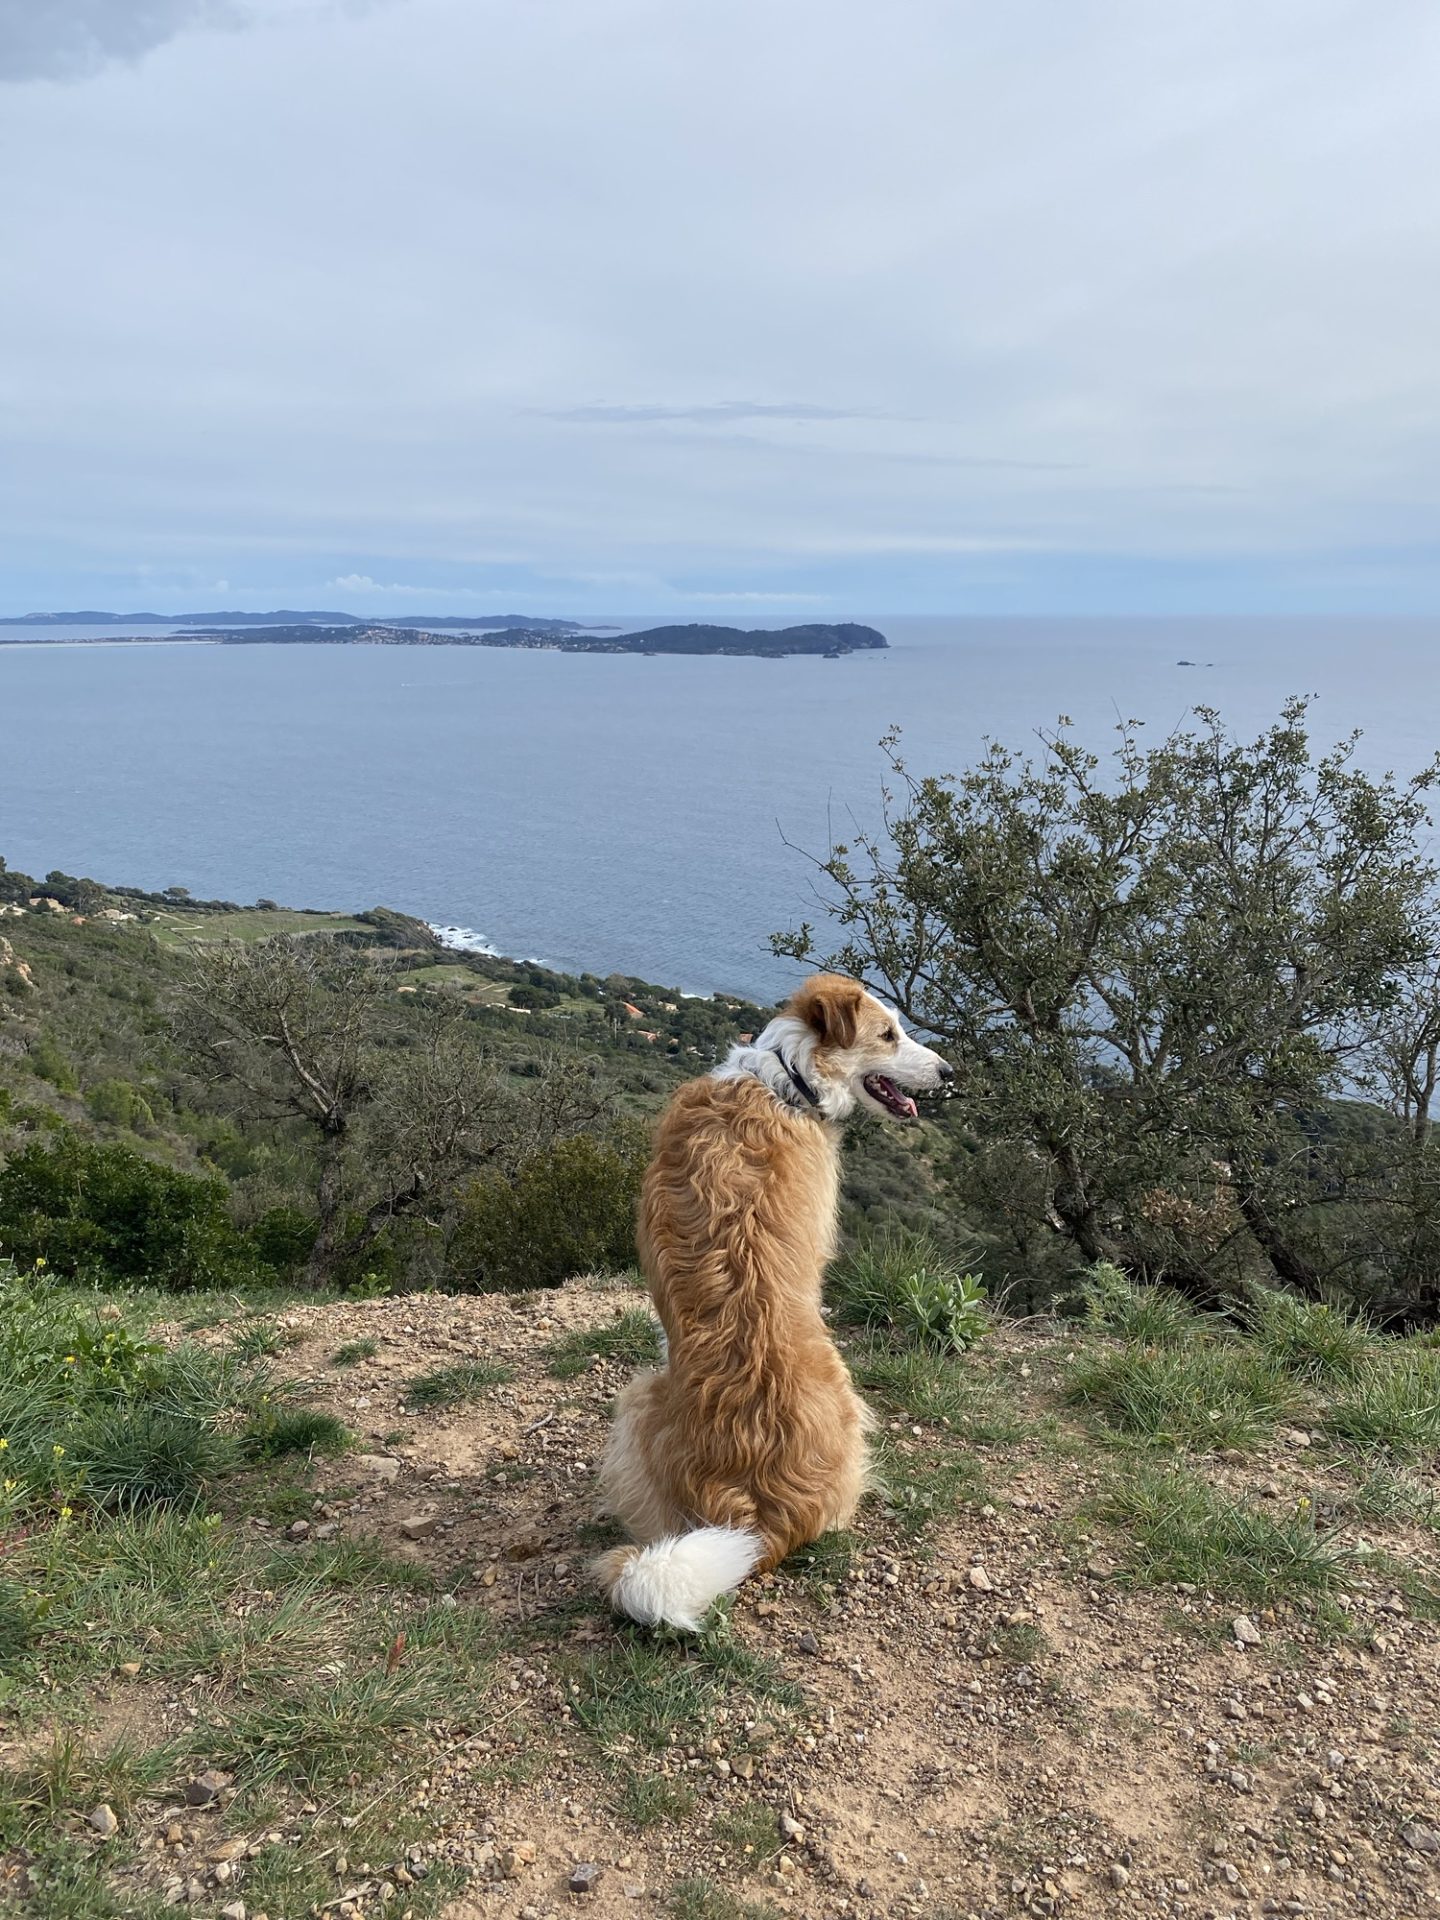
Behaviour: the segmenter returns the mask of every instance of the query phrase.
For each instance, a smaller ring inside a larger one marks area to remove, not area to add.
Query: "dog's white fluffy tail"
[[[764,1554],[764,1544],[757,1534],[745,1529],[711,1526],[658,1540],[645,1547],[616,1548],[595,1562],[595,1569],[614,1609],[646,1625],[666,1624],[685,1631],[698,1631],[715,1598],[738,1587]]]

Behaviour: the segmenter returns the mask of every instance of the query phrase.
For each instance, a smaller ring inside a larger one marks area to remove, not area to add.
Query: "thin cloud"
[[[878,410],[826,406],[800,402],[776,403],[737,400],[683,405],[656,403],[597,404],[532,410],[543,417],[585,424],[635,424],[673,422],[733,422],[743,420],[844,421],[866,419],[895,419],[905,417]]]

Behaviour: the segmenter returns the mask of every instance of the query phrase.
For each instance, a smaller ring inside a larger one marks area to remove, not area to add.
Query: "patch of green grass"
[[[735,1864],[744,1870],[765,1865],[780,1852],[784,1843],[780,1832],[778,1818],[773,1808],[758,1801],[749,1800],[727,1803],[716,1816],[711,1829],[713,1837],[735,1857]]]
[[[100,1751],[89,1747],[71,1727],[63,1727],[54,1734],[48,1747],[3,1777],[3,1793],[12,1844],[42,1834],[56,1820],[104,1802],[124,1817],[137,1799],[154,1790],[167,1771],[168,1755],[162,1751],[146,1752],[123,1741]]]
[[[1424,1482],[1405,1473],[1386,1469],[1376,1469],[1349,1493],[1342,1495],[1336,1503],[1337,1513],[1346,1518],[1385,1525],[1418,1526],[1440,1533],[1440,1499]]]
[[[665,1777],[631,1772],[618,1798],[617,1811],[632,1826],[643,1829],[660,1824],[680,1821],[693,1812],[696,1803],[694,1791],[682,1781]]]
[[[255,1484],[243,1501],[245,1510],[277,1526],[286,1526],[298,1519],[310,1517],[314,1510],[317,1496],[306,1469],[291,1469],[275,1474],[265,1472],[254,1476]]]
[[[1191,1473],[1146,1471],[1112,1487],[1100,1500],[1096,1512],[1125,1533],[1127,1572],[1136,1582],[1149,1585],[1185,1583],[1258,1602],[1324,1598],[1342,1583],[1350,1559],[1344,1550],[1317,1534],[1309,1510],[1272,1514],[1226,1495]]]
[[[65,1457],[77,1478],[71,1495],[111,1510],[149,1505],[193,1503],[237,1465],[237,1449],[229,1436],[220,1432],[210,1420],[152,1405],[123,1403],[97,1410],[71,1430]]]
[[[224,1711],[190,1737],[192,1751],[235,1773],[241,1790],[252,1792],[278,1786],[314,1794],[374,1778],[394,1764],[407,1739],[429,1723],[466,1709],[489,1674],[488,1624],[473,1617],[477,1610],[434,1607],[419,1613],[360,1611],[334,1600],[327,1609],[302,1592],[283,1597],[268,1627],[248,1636],[254,1652],[246,1689],[225,1695]],[[321,1665],[313,1656],[328,1648],[331,1657]]]
[[[576,1719],[608,1757],[618,1757],[635,1748],[661,1752],[683,1735],[696,1736],[707,1730],[719,1706],[749,1701],[793,1711],[803,1698],[767,1659],[747,1652],[722,1629],[684,1644],[628,1635],[606,1650],[591,1655],[573,1672],[569,1702]]]
[[[243,1328],[234,1335],[231,1343],[233,1351],[244,1360],[275,1356],[286,1348],[297,1345],[305,1336],[294,1329],[282,1329],[261,1320]]]
[[[547,1372],[553,1377],[564,1380],[575,1378],[587,1370],[595,1359],[604,1359],[635,1366],[654,1365],[660,1358],[660,1328],[652,1315],[645,1309],[630,1309],[610,1325],[597,1329],[575,1331],[549,1344],[544,1350]]]
[[[55,1835],[31,1863],[27,1876],[30,1880],[29,1898],[14,1910],[41,1920],[174,1920],[174,1909],[165,1905],[158,1896],[147,1895],[131,1887],[119,1889],[112,1885],[107,1869],[111,1855],[98,1855],[82,1843]]]
[[[435,1585],[434,1576],[419,1562],[388,1553],[371,1539],[361,1537],[316,1543],[308,1547],[302,1560],[289,1552],[278,1556],[266,1569],[266,1579],[271,1585],[297,1575],[297,1569],[303,1568],[304,1576],[336,1589],[384,1588],[419,1593],[431,1592]]]
[[[245,1453],[253,1460],[271,1460],[294,1454],[312,1457],[319,1455],[337,1455],[347,1450],[353,1440],[350,1432],[338,1418],[320,1410],[277,1405],[272,1401],[255,1410],[241,1437]]]
[[[314,1915],[348,1883],[336,1877],[334,1862],[339,1854],[379,1864],[399,1861],[408,1845],[427,1838],[430,1830],[424,1816],[409,1806],[402,1789],[386,1796],[376,1805],[367,1795],[365,1811],[361,1815],[346,1814],[343,1828],[335,1818],[320,1818],[306,1830],[303,1845],[267,1845],[245,1865],[243,1891],[248,1911],[277,1917]],[[445,1907],[461,1887],[457,1871],[437,1862],[423,1878],[404,1890],[405,1909],[418,1920]]]
[[[373,1339],[367,1338],[342,1344],[330,1356],[331,1364],[340,1367],[351,1367],[376,1357],[379,1351],[379,1342]]]
[[[858,1544],[855,1534],[846,1531],[835,1530],[822,1535],[819,1539],[797,1548],[778,1568],[781,1575],[806,1588],[814,1598],[829,1599],[847,1579],[853,1566]]]
[[[425,1410],[459,1406],[477,1398],[492,1388],[513,1379],[513,1369],[503,1364],[484,1362],[465,1362],[412,1378],[406,1390],[406,1402],[411,1408]]]
[[[777,1910],[767,1902],[758,1903],[745,1901],[705,1877],[690,1877],[675,1883],[666,1897],[664,1911],[670,1920],[781,1920]]]
[[[940,1354],[912,1348],[899,1350],[876,1342],[855,1354],[852,1367],[858,1384],[910,1417],[949,1427],[957,1436],[978,1445],[1014,1443],[1026,1431],[1014,1411],[1014,1392],[1002,1374]]]
[[[973,1456],[955,1451],[912,1450],[888,1438],[875,1448],[879,1491],[886,1510],[912,1538],[920,1536],[934,1523],[948,1518],[963,1506],[983,1504],[988,1497],[983,1467]]]
[[[838,1317],[849,1324],[887,1331],[903,1343],[952,1354],[963,1352],[978,1342],[989,1329],[984,1286],[976,1275],[964,1271],[931,1236],[908,1228],[888,1228],[865,1236],[839,1260],[828,1281],[828,1295]]]
[[[1204,1324],[1180,1295],[1166,1285],[1138,1285],[1113,1263],[1101,1261],[1086,1270],[1080,1291],[1088,1324],[1134,1345],[1172,1347],[1183,1345]]]
[[[1196,1340],[1178,1348],[1121,1348],[1083,1354],[1068,1374],[1067,1400],[1094,1408],[1117,1430],[1146,1440],[1186,1450],[1253,1447],[1296,1402],[1297,1388],[1266,1356],[1240,1341]]]
[[[994,1630],[987,1645],[987,1653],[992,1645],[998,1657],[1016,1665],[1034,1665],[1050,1650],[1045,1634],[1038,1626],[1029,1622],[1018,1622],[1014,1624],[1003,1624]]]
[[[1325,1430],[1347,1444],[1366,1451],[1384,1451],[1401,1460],[1419,1460],[1440,1451],[1440,1350],[1406,1342],[1379,1349],[1333,1401],[1321,1420]]]
[[[1251,1311],[1251,1334],[1258,1348],[1283,1372],[1311,1384],[1353,1380],[1376,1349],[1374,1336],[1365,1324],[1349,1319],[1331,1307],[1274,1291],[1267,1291],[1257,1296]]]

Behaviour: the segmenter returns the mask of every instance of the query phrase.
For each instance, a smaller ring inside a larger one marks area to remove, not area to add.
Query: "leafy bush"
[[[466,1193],[451,1256],[463,1284],[480,1292],[557,1286],[576,1274],[620,1271],[634,1263],[634,1215],[648,1148],[642,1129],[634,1128],[607,1137],[579,1134],[524,1162],[512,1182],[497,1173],[482,1177]]]
[[[986,1290],[977,1276],[960,1271],[929,1235],[904,1228],[893,1228],[865,1237],[838,1265],[831,1280],[831,1296],[840,1317],[850,1323],[887,1330],[910,1343],[951,1352],[963,1352],[975,1344],[989,1328],[984,1305]]]
[[[153,1127],[154,1117],[151,1107],[139,1089],[128,1082],[117,1078],[100,1081],[86,1093],[86,1106],[92,1117],[101,1123],[143,1132]]]
[[[60,1277],[145,1282],[172,1289],[240,1284],[259,1278],[274,1278],[229,1218],[226,1183],[161,1166],[120,1145],[101,1145],[63,1127],[46,1141],[30,1140],[0,1170],[0,1242],[24,1264],[43,1261]]]

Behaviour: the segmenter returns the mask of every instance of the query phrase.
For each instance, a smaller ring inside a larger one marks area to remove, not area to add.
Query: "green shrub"
[[[464,1199],[451,1257],[463,1284],[479,1292],[557,1286],[577,1274],[623,1270],[634,1262],[634,1215],[649,1145],[638,1127],[608,1136],[578,1135],[523,1163],[512,1182],[495,1173],[473,1184]]]
[[[888,1330],[908,1343],[951,1352],[963,1352],[975,1344],[988,1331],[984,1286],[975,1275],[961,1271],[931,1236],[906,1228],[889,1228],[863,1238],[837,1266],[829,1290],[838,1315],[849,1323]]]
[[[138,1088],[121,1079],[107,1079],[92,1087],[85,1096],[87,1109],[93,1118],[101,1123],[143,1132],[154,1126],[154,1116],[148,1102]]]
[[[54,1085],[59,1091],[72,1093],[78,1091],[78,1079],[71,1064],[48,1034],[42,1034],[32,1044],[26,1057],[26,1064],[36,1076]]]
[[[43,1140],[30,1140],[0,1170],[0,1242],[25,1265],[43,1261],[60,1277],[144,1282],[171,1289],[242,1284],[260,1277],[272,1278],[230,1219],[224,1181],[192,1175],[150,1161],[121,1144],[97,1144],[64,1127]]]
[[[267,1210],[250,1228],[248,1238],[258,1259],[280,1277],[292,1274],[305,1266],[317,1235],[317,1223],[312,1216],[290,1206],[276,1206]]]

